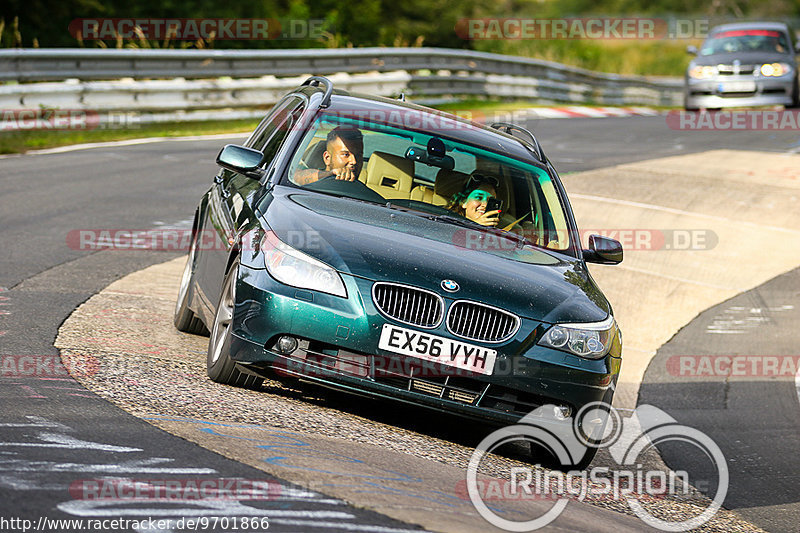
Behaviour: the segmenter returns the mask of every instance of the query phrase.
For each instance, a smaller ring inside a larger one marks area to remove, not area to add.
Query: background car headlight
[[[559,350],[589,359],[600,359],[608,353],[617,331],[617,326],[613,316],[601,322],[573,324],[554,324],[547,330],[537,344]]]
[[[713,66],[706,65],[704,66],[694,66],[689,69],[688,73],[691,78],[696,79],[707,79],[712,77],[717,74],[717,69]]]
[[[789,64],[785,63],[774,63],[770,64],[765,64],[761,66],[760,71],[761,75],[768,77],[777,77],[782,76],[790,72],[791,68]]]
[[[262,239],[260,244],[267,270],[274,278],[282,283],[295,287],[319,291],[345,298],[347,294],[343,281],[337,271],[328,265],[292,247],[277,238],[274,232],[268,230]]]

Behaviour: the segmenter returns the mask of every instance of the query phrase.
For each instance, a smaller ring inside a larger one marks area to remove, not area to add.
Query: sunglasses
[[[475,173],[470,176],[469,181],[467,181],[463,190],[465,191],[472,191],[478,187],[483,184],[487,184],[493,186],[496,191],[499,187],[499,182],[497,178],[491,176],[487,176],[482,174]]]

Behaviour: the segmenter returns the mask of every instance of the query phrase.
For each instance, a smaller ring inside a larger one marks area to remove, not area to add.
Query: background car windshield
[[[324,157],[327,134],[337,127],[357,128],[363,134],[363,161],[357,183],[345,184],[331,178],[303,185],[310,190],[384,204],[389,202],[392,206],[437,215],[470,223],[466,216],[457,212],[458,195],[466,192],[472,177],[480,174],[497,184],[495,199],[502,201],[501,213],[496,229],[511,232],[522,236],[535,245],[563,251],[570,248],[569,223],[553,181],[547,171],[534,165],[432,133],[409,130],[383,124],[369,123],[363,120],[323,114],[318,118],[305,136],[295,154],[284,182],[299,186],[303,172],[326,169]],[[426,160],[431,139],[434,143],[443,142],[446,158],[420,162],[420,155]]]
[[[728,53],[760,52],[789,53],[790,47],[786,36],[782,32],[770,30],[731,30],[715,34],[704,42],[700,52],[701,55],[710,55]]]

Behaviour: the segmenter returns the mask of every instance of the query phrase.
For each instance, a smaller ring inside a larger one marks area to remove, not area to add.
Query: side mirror
[[[242,174],[252,179],[259,180],[265,175],[265,171],[259,167],[264,156],[263,152],[241,146],[229,144],[224,147],[219,153],[216,158],[216,163],[223,168]]]
[[[698,55],[699,52],[698,51],[697,47],[693,45],[688,45],[686,50],[687,52],[688,53],[692,55]]]
[[[589,240],[589,250],[583,250],[584,261],[600,264],[617,264],[623,261],[623,249],[621,243],[614,239],[597,235],[590,235]]]

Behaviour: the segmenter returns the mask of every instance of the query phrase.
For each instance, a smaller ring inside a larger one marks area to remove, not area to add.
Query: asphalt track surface
[[[731,486],[724,505],[769,531],[797,532],[800,521],[800,492],[797,485],[800,450],[800,410],[795,378],[799,356],[797,345],[797,326],[800,322],[800,269],[794,270],[705,311],[660,349],[648,368],[640,391],[639,402],[655,404],[686,425],[702,429],[720,447],[727,458],[731,477]],[[672,468],[700,472],[708,466],[667,448],[661,455]],[[734,356],[739,356],[739,367],[727,368],[726,361],[735,361]],[[682,376],[679,365],[669,364],[669,360],[686,362]],[[712,362],[712,367],[700,367],[700,361]],[[763,366],[767,361],[777,364],[775,368]]]
[[[76,306],[119,277],[177,255],[160,252],[87,252],[68,248],[65,237],[69,230],[88,228],[148,229],[161,226],[185,227],[198,198],[206,191],[216,170],[212,157],[224,141],[217,139],[109,147],[46,155],[0,158],[0,245],[3,251],[0,264],[0,354],[9,355],[58,356],[53,344],[57,328]],[[68,489],[76,480],[100,477],[109,472],[139,476],[212,476],[228,478],[264,479],[268,476],[156,429],[87,393],[73,382],[33,375],[4,375],[0,379],[1,412],[0,423],[0,493],[3,516],[30,519],[106,515],[63,507],[73,500]],[[562,173],[719,148],[796,153],[800,143],[796,132],[678,132],[668,129],[663,116],[595,119],[539,120],[532,124],[548,155]],[[742,464],[744,480],[763,478],[765,485],[754,500],[751,494],[732,492],[734,508],[775,505],[769,513],[752,512],[746,516],[768,530],[789,530],[798,519],[775,520],[773,514],[797,508],[798,494],[791,481],[800,471],[787,441],[798,439],[797,393],[784,383],[764,382],[755,390],[741,392],[761,431],[738,432],[734,440],[729,420],[696,412],[693,419],[680,418],[688,409],[674,413],[681,422],[759,452],[758,468]],[[407,529],[413,526],[300,491],[289,501],[264,503],[265,508],[286,510],[285,528],[292,529],[292,519],[328,517],[333,530],[354,524],[376,528]],[[668,410],[685,391],[674,387],[663,394],[646,396],[647,401]],[[737,336],[737,349],[747,353],[764,353],[762,338]],[[701,398],[717,398],[720,390],[712,382],[696,388]],[[766,430],[774,430],[776,445],[761,442]],[[786,483],[770,482],[778,474]],[[281,531],[279,522],[269,528]]]

